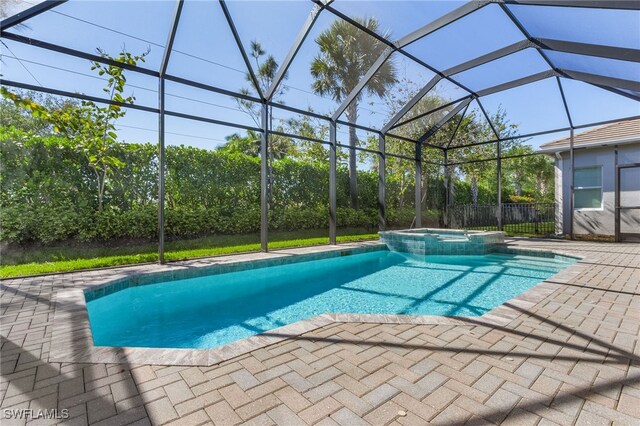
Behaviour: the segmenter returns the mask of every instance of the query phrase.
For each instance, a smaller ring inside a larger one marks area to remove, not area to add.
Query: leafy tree
[[[273,56],[267,53],[258,41],[254,39],[250,46],[250,54],[255,63],[255,74],[260,91],[264,94],[269,89],[279,69],[279,65]],[[268,189],[270,206],[273,206],[272,192],[273,182],[273,159],[280,159],[292,154],[295,149],[295,144],[291,139],[270,133],[267,146],[268,154]],[[249,115],[257,126],[261,127],[261,111],[262,105],[247,100],[237,99],[239,107]],[[255,132],[247,131],[247,141],[240,142],[240,135],[232,140],[234,149],[245,147],[249,149],[248,154],[254,153],[252,148],[254,140],[259,141],[261,136]],[[272,99],[279,99],[286,91],[286,86],[281,84]],[[247,72],[244,77],[250,84],[254,84],[251,74]],[[268,125],[269,129],[273,129],[273,116],[269,114],[270,119]],[[250,89],[243,88],[239,90],[243,94],[250,94]],[[260,154],[260,146],[258,142],[258,154]],[[284,81],[289,77],[285,74]],[[277,130],[283,130],[279,125]]]
[[[312,86],[314,92],[322,96],[329,96],[338,102],[342,102],[361,80],[387,46],[382,42],[343,20],[335,20],[330,27],[318,36],[315,41],[319,46],[320,52],[312,61],[310,71],[315,80]],[[387,60],[368,84],[365,90],[372,95],[383,97],[386,91],[396,80],[396,70],[392,61]],[[349,126],[349,182],[351,206],[356,209],[358,205],[357,186],[357,162],[355,148],[357,144],[356,128]],[[362,93],[346,109],[347,121],[351,124],[356,124],[358,116],[358,108]],[[374,17],[365,19],[355,19],[361,24],[373,32],[379,32],[379,23]],[[382,35],[388,37],[388,33]]]
[[[3,2],[0,2],[0,18],[4,19],[5,18],[17,12],[18,11],[17,7],[20,6],[21,1],[19,0],[3,0]]]
[[[329,129],[325,121],[320,120],[306,115],[299,118],[291,118],[284,123],[288,133],[298,135],[302,137],[323,140],[327,140]],[[329,150],[321,143],[300,139],[298,144],[299,148],[294,153],[296,158],[306,161],[322,163],[327,164],[329,160]]]
[[[495,158],[497,153],[495,144],[487,144],[483,145],[467,146],[450,151],[449,161],[454,162],[466,162],[456,167],[460,175],[468,181],[469,185],[471,204],[478,205],[480,192],[479,186],[490,187],[495,186],[489,181],[495,176],[493,172],[496,164],[493,162],[481,160]],[[450,147],[461,146],[475,143],[479,143],[493,138],[494,136],[488,123],[478,117],[476,110],[468,112],[460,122],[456,116],[452,122],[456,124],[461,123],[455,135],[450,135]]]
[[[273,81],[279,68],[279,64],[272,55],[268,54],[257,40],[253,40],[250,46],[250,55],[253,59],[255,63],[255,74],[260,91],[263,93],[267,92]],[[251,101],[236,98],[240,108],[247,113],[259,128],[261,124],[261,105]],[[282,83],[272,98],[278,100],[286,91],[286,86]],[[245,75],[246,81],[252,85],[254,84],[249,71]],[[250,90],[245,87],[240,89],[240,93],[246,95],[250,95]],[[284,81],[289,77],[285,74]]]
[[[53,127],[54,132],[58,133],[76,143],[76,149],[86,157],[89,167],[95,175],[97,182],[97,197],[98,211],[103,211],[105,194],[109,177],[113,174],[114,170],[124,166],[123,162],[112,153],[112,148],[117,142],[117,136],[115,122],[126,115],[126,111],[122,109],[120,105],[112,104],[105,106],[101,106],[91,101],[83,100],[79,103],[66,103],[59,107],[53,107],[41,104],[32,99],[10,91],[3,87],[0,91],[4,97],[9,99],[19,106],[28,110],[36,117],[50,123]],[[97,70],[98,76],[106,76],[106,84],[103,90],[107,94],[110,101],[126,104],[134,104],[135,96],[124,96],[126,81],[124,69],[115,65],[107,65],[93,61],[91,69]],[[112,57],[100,49],[96,49],[101,57],[120,63],[134,65],[145,60],[148,51],[137,56],[123,50],[117,57]]]
[[[25,2],[21,0],[2,0],[0,3],[0,19],[4,19],[15,14],[20,12],[25,9]],[[14,29],[20,30],[23,29],[28,29],[29,27],[26,23],[21,23],[14,26]],[[4,45],[6,49],[7,45],[2,41],[0,41],[0,44]]]
[[[535,151],[529,146],[521,146],[512,147],[505,155],[509,156],[524,155],[524,156],[503,161],[503,175],[506,181],[505,188],[508,192],[507,196],[512,195],[516,197],[527,197],[537,202],[553,200],[554,165],[552,159],[545,155],[530,155]]]
[[[260,147],[261,133],[252,130],[248,130],[245,135],[235,133],[226,137],[226,143],[216,149],[219,151],[228,152],[237,152],[256,157],[260,155]],[[269,155],[270,159],[269,164],[271,165],[272,161],[290,157],[299,158],[298,150],[294,141],[288,137],[277,135],[270,138],[272,142],[269,145]]]
[[[240,153],[253,157],[258,157],[260,153],[260,140],[261,136],[260,133],[249,129],[244,137],[238,133],[234,133],[225,138],[226,141],[224,145],[219,146],[216,150],[221,152]]]
[[[478,161],[495,158],[497,151],[495,143],[456,148],[496,138],[491,127],[478,110],[470,109],[463,117],[461,113],[454,117],[429,139],[429,143],[438,146],[455,148],[449,150],[449,162],[471,162],[449,167],[450,185],[450,198],[453,203],[470,203],[474,204],[495,202],[496,181],[497,177],[495,161]],[[552,199],[553,167],[550,160],[542,156],[528,156],[516,159],[503,161],[503,199],[508,200],[510,194],[526,194],[536,200]],[[394,134],[414,139],[419,138],[447,113],[447,109],[428,114],[428,112],[449,101],[436,94],[428,94],[419,101],[401,121],[412,120],[393,129]],[[409,199],[414,181],[415,166],[414,162],[389,156],[386,160],[387,181],[397,190],[389,194],[388,204],[402,206],[403,201]],[[441,203],[442,168],[424,162],[421,183],[422,203],[437,207]],[[405,78],[398,82],[396,90],[384,98],[390,117],[396,114],[421,88],[412,81]],[[503,137],[511,137],[517,134],[517,126],[509,122],[506,111],[499,109],[491,118],[492,124]],[[387,136],[386,152],[412,158],[415,154],[415,144]],[[501,142],[503,156],[532,153],[532,149],[523,145],[524,141],[517,138]],[[443,161],[435,150],[423,146],[423,159]],[[377,149],[377,138],[369,138],[367,145],[370,149]]]
[[[0,98],[0,126],[5,128],[14,127],[39,136],[53,135],[53,127],[51,123],[43,118],[32,115],[29,111],[17,105],[11,100],[4,98]],[[61,100],[36,92],[29,91],[25,93],[19,92],[20,96],[35,100],[39,104],[43,105],[48,109],[58,109],[63,108],[65,104],[73,103],[73,101],[67,100]]]
[[[411,139],[419,139],[441,119],[447,114],[448,108],[432,112],[433,110],[450,101],[437,93],[429,93],[420,99],[412,109],[399,122],[409,121],[393,129],[392,133]],[[462,114],[457,114],[426,141],[431,145],[446,147],[480,140],[491,131],[488,126],[482,125],[473,114],[467,114],[463,119]],[[443,182],[443,171],[441,167],[429,164],[428,161],[443,162],[442,151],[424,146],[422,150],[423,160],[421,182],[421,204],[425,207],[440,208],[444,203]],[[413,189],[415,168],[415,162],[388,156],[386,160],[388,178],[398,184],[398,191],[393,195],[399,197],[398,201],[413,197],[410,193]],[[386,108],[389,112],[389,119],[402,108],[423,88],[411,80],[404,78],[396,85],[397,90],[385,97]],[[411,158],[415,157],[415,147],[413,143],[387,136],[386,147],[387,152]],[[370,149],[377,149],[377,141],[372,141]],[[451,166],[449,176],[454,176],[454,168]],[[455,191],[452,184],[450,190]]]
[[[528,164],[533,170],[530,176],[534,176],[534,194],[538,201],[553,201],[554,193],[554,180],[555,176],[553,159],[545,155],[536,155],[529,157]]]
[[[439,120],[447,113],[446,109],[427,114],[448,101],[436,93],[430,93],[419,100],[416,104],[399,122],[410,121],[393,129],[392,133],[411,139],[418,139]],[[443,161],[441,152],[424,146],[422,150],[424,160],[421,179],[421,203],[425,209],[428,206],[439,208],[443,205],[442,183],[442,171],[441,167],[429,164],[425,161]],[[412,200],[412,194],[415,182],[415,162],[408,160],[387,156],[386,165],[387,180],[397,186],[397,191],[392,193],[388,191],[389,203],[402,206],[405,200]],[[397,83],[396,90],[384,97],[389,119],[393,116],[411,100],[422,87],[410,79],[404,78]],[[386,152],[410,158],[415,158],[415,144],[388,136],[386,140]],[[430,144],[438,146],[447,146],[457,126],[460,114],[447,123],[428,140]],[[458,136],[473,131],[473,120],[466,118],[456,133]],[[377,138],[372,138],[367,146],[371,149],[377,149]]]

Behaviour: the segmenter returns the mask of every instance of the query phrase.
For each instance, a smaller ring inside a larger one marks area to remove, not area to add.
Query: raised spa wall
[[[424,228],[417,229],[379,232],[381,241],[386,244],[389,250],[424,255],[478,255],[498,251],[504,244],[505,233],[500,231],[480,231],[448,230]]]

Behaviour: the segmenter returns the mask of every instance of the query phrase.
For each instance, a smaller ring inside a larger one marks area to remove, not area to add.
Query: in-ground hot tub
[[[380,232],[381,241],[385,243],[390,250],[425,255],[437,254],[442,255],[458,254],[463,255],[477,255],[496,251],[498,247],[504,243],[505,233],[500,231],[475,231],[422,228],[417,229]]]

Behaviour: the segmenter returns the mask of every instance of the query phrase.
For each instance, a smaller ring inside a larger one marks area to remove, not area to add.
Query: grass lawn
[[[79,270],[154,262],[158,260],[157,243],[118,246],[76,245],[64,245],[48,247],[31,247],[20,251],[3,253],[0,269],[0,278],[34,275],[47,273],[75,271]],[[260,251],[259,234],[249,234],[247,235],[222,235],[189,240],[175,241],[166,243],[165,256],[167,261],[172,261],[245,252]],[[292,232],[270,232],[269,237],[269,249],[277,249],[328,244],[327,230],[303,230]],[[339,229],[337,243],[378,239],[378,234],[357,228]]]
[[[137,264],[158,261],[157,244],[153,243],[121,245],[117,246],[76,244],[67,244],[55,246],[33,247],[2,253],[2,264],[0,268],[0,278],[5,278],[59,272],[67,272],[88,269]],[[237,253],[260,251],[259,233],[245,235],[223,235],[206,237],[195,239],[166,242],[165,257],[167,261],[173,261]],[[327,230],[301,230],[303,231],[269,232],[269,249],[274,250],[288,248],[328,244]],[[554,233],[554,222],[538,223],[538,233],[533,233],[536,224],[505,225],[504,230],[509,236],[535,237]],[[379,234],[359,228],[339,229],[338,242],[360,241],[377,239]],[[477,229],[496,230],[496,227],[482,227]]]

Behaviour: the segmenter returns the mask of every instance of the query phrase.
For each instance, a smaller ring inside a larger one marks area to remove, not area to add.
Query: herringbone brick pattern
[[[75,285],[87,278],[85,273],[3,281],[1,285],[2,377],[0,387],[2,425],[21,424],[51,424],[57,422],[43,419],[23,420],[8,419],[9,409],[69,409],[69,419],[57,421],[68,424],[161,424],[350,425],[454,425],[465,424],[564,425],[640,425],[640,245],[599,244],[521,240],[511,244],[528,247],[554,248],[577,253],[598,253],[600,260],[569,284],[558,284],[556,292],[529,309],[519,308],[522,314],[505,327],[485,325],[471,320],[464,325],[400,325],[361,323],[336,323],[210,367],[185,367],[115,364],[64,364],[47,362],[56,290]]]

